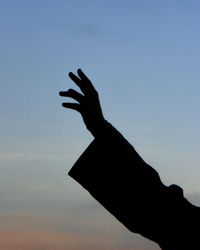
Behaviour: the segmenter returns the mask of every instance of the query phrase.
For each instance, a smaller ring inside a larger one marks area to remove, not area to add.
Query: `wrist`
[[[106,128],[108,123],[107,120],[106,121],[103,117],[97,121],[94,126],[93,126],[89,128],[87,126],[87,128],[92,134],[95,138],[101,136],[104,131]]]

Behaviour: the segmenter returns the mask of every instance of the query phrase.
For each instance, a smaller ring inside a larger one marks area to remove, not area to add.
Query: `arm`
[[[71,97],[79,103],[63,103],[64,107],[76,110],[81,114],[86,126],[95,138],[71,169],[69,175],[79,183],[98,201],[125,226],[130,230],[156,242],[164,249],[181,249],[181,238],[184,237],[188,239],[182,246],[191,245],[191,238],[195,243],[194,238],[195,233],[191,228],[191,221],[197,218],[199,222],[198,208],[194,207],[184,198],[182,189],[176,185],[166,186],[162,183],[157,172],[143,160],[135,150],[121,134],[110,124],[104,119],[99,101],[98,94],[90,81],[81,70],[78,70],[78,77],[72,73],[69,73],[70,78],[78,85],[83,94],[81,94],[72,89],[60,92],[60,96]],[[190,227],[190,231],[186,230]]]

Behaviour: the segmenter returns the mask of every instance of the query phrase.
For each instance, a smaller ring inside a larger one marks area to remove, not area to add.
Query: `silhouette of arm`
[[[60,92],[61,96],[71,97],[76,100],[78,104],[63,103],[64,107],[71,108],[81,113],[86,126],[95,138],[85,151],[76,162],[68,174],[79,183],[98,201],[125,226],[131,231],[140,234],[149,239],[154,241],[159,244],[162,249],[185,249],[183,248],[192,249],[198,245],[195,239],[199,239],[194,229],[196,224],[200,222],[199,214],[199,209],[188,202],[183,196],[183,190],[176,185],[166,186],[162,183],[157,172],[143,160],[128,141],[109,123],[104,118],[101,109],[97,93],[91,83],[81,70],[78,71],[79,78],[70,72],[69,77],[79,86],[84,95],[82,95],[72,90],[65,92]]]

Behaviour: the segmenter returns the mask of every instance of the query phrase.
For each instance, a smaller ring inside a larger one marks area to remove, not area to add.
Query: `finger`
[[[89,79],[83,72],[81,69],[79,69],[77,70],[78,76],[84,81],[85,89],[88,91],[86,92],[90,92],[90,93],[95,91],[96,93],[96,91],[93,85]]]
[[[72,109],[77,111],[80,112],[80,105],[76,103],[62,103],[62,106],[66,108]]]
[[[66,97],[70,97],[74,99],[80,103],[83,99],[84,97],[83,95],[72,89],[67,90],[69,91],[61,91],[59,92],[60,96]]]
[[[85,75],[81,69],[78,69],[77,72],[78,74],[81,79],[86,81],[90,81],[86,75]]]
[[[84,94],[88,91],[86,90],[82,80],[77,77],[76,75],[71,72],[69,72],[69,76],[81,90]]]
[[[79,86],[79,85],[81,81],[81,79],[79,79],[76,75],[71,72],[68,73],[70,74],[68,74],[71,79]]]

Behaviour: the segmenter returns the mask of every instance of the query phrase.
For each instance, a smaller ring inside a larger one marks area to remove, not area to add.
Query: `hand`
[[[59,92],[60,96],[73,98],[73,99],[77,101],[79,103],[71,103],[67,102],[63,103],[62,104],[63,107],[72,109],[78,111],[81,115],[88,130],[89,130],[95,137],[98,132],[98,131],[105,122],[102,112],[99,100],[98,93],[95,89],[91,82],[87,77],[82,71],[83,70],[79,69],[77,70],[78,76],[77,76],[71,72],[69,73],[69,77],[73,80],[75,84],[79,87],[83,94],[80,93],[72,89],[70,89],[67,91],[63,91]]]

